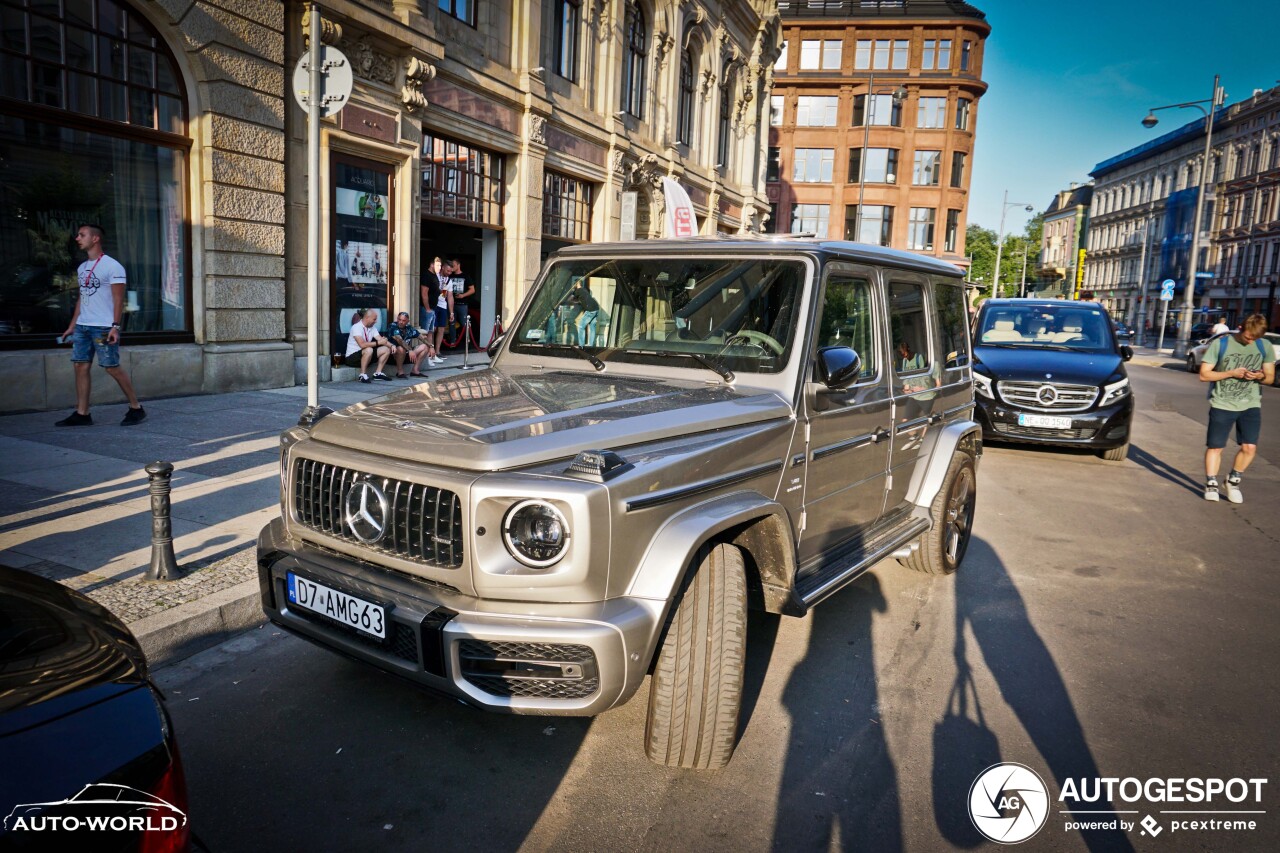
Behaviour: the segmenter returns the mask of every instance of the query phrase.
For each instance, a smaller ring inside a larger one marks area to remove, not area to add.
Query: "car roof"
[[[610,257],[651,256],[664,253],[690,254],[710,251],[737,254],[773,254],[790,251],[820,256],[830,259],[843,259],[959,278],[964,275],[961,268],[941,260],[913,253],[870,244],[786,235],[733,235],[581,244],[557,250],[553,257],[566,259],[604,255]]]
[[[1035,307],[1059,307],[1068,306],[1089,308],[1103,310],[1103,306],[1099,303],[1092,301],[1053,299],[1023,298],[991,298],[984,301],[980,307],[991,305],[995,307],[1018,307],[1022,306]]]

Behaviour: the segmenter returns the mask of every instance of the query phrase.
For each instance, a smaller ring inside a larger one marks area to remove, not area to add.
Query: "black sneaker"
[[[126,414],[121,422],[121,426],[126,426],[135,425],[145,420],[147,416],[143,407],[139,406],[137,409],[129,408]]]
[[[55,425],[59,427],[89,426],[93,425],[93,420],[91,415],[87,414],[81,414],[77,411],[73,411],[73,413],[64,419],[57,421]]]
[[[365,374],[359,374],[358,380],[362,383],[370,383],[371,381],[370,377]]]
[[[372,378],[376,380],[385,381],[392,381],[391,378],[384,373],[378,372],[373,374]]]

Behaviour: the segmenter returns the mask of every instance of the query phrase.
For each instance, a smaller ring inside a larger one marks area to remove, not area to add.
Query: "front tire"
[[[1195,356],[1189,353],[1186,358],[1187,371],[1193,373],[1198,372],[1198,367],[1196,363]]]
[[[653,672],[645,736],[646,753],[651,760],[665,766],[688,769],[715,769],[727,765],[734,750],[744,680],[747,600],[744,564],[741,552],[731,545],[720,544],[704,550],[700,564],[677,601]]]
[[[1127,457],[1130,443],[1127,440],[1124,444],[1118,447],[1098,452],[1102,459],[1109,461],[1124,461]]]
[[[930,509],[933,526],[921,537],[919,548],[908,557],[900,559],[901,564],[911,569],[930,574],[949,574],[954,572],[962,561],[971,537],[976,498],[976,470],[973,456],[963,451],[955,451],[946,477]]]

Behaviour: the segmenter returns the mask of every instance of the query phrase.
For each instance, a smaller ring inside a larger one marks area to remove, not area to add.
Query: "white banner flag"
[[[669,177],[662,177],[662,184],[665,198],[666,228],[666,237],[691,237],[697,235],[697,225],[692,203],[688,195],[678,182]]]

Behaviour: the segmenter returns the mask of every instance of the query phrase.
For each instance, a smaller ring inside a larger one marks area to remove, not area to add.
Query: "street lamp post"
[[[875,75],[871,74],[868,78],[867,92],[863,118],[864,136],[859,166],[859,191],[857,208],[855,212],[854,231],[853,239],[860,242],[865,188],[865,174],[868,160],[869,130],[875,119],[875,106],[877,93],[875,89]],[[899,86],[894,89],[882,91],[878,94],[891,94],[895,105],[900,105],[907,95],[906,88]]]
[[[1027,212],[1032,212],[1034,209],[1032,205],[1022,202],[1008,202],[1008,192],[1006,188],[1003,197],[1003,203],[997,245],[997,253],[995,267],[993,271],[992,293],[991,298],[997,298],[1000,275],[1000,267],[1005,236],[1004,230],[1006,213],[1009,207],[1024,205]]]
[[[1213,112],[1225,101],[1225,93],[1219,85],[1220,76],[1215,74],[1211,99],[1153,107],[1142,121],[1143,126],[1149,129],[1159,123],[1154,111],[1173,108],[1197,108],[1205,115],[1205,144],[1199,179],[1198,195],[1196,201],[1187,277],[1184,288],[1180,327],[1173,354],[1175,358],[1184,358],[1189,350],[1190,332],[1194,310],[1194,293],[1198,272],[1199,241],[1210,160],[1213,128]],[[1208,109],[1204,107],[1206,103],[1210,105]]]

